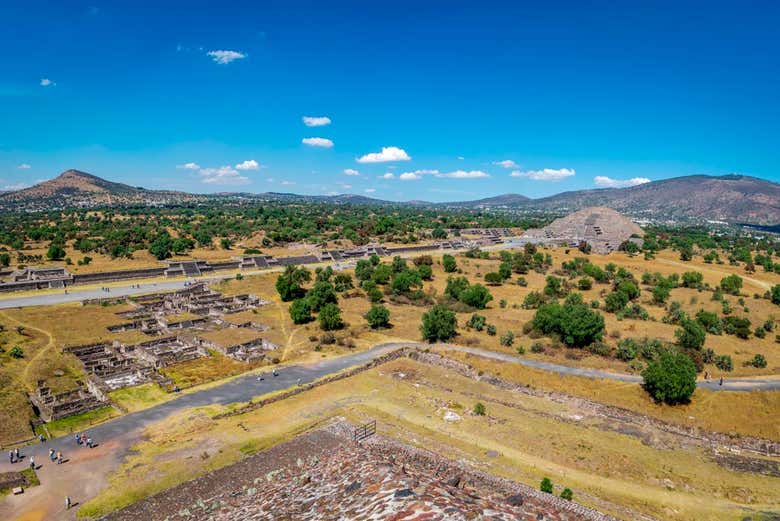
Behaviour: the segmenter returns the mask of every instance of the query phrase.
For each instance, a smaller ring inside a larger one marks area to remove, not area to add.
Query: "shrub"
[[[482,315],[477,314],[473,314],[467,323],[467,327],[468,327],[477,331],[481,331],[484,329],[486,322],[486,318]]]
[[[764,368],[767,366],[767,362],[765,357],[761,354],[756,354],[752,360],[750,361],[750,365],[751,365],[756,368]]]
[[[722,334],[723,330],[723,325],[720,319],[716,313],[703,310],[700,310],[696,315],[696,320],[708,333],[718,335]]]
[[[507,303],[506,299],[501,299],[499,302],[499,306],[501,309],[505,309],[507,305]]]
[[[675,351],[667,350],[660,353],[657,359],[649,362],[648,366],[642,373],[645,390],[658,402],[664,402],[668,404],[674,404],[687,402],[695,390],[696,384],[696,367],[689,357],[682,353]]]
[[[525,348],[522,346],[518,346],[516,349],[517,354],[521,355],[525,354]]]
[[[638,346],[636,342],[632,339],[626,339],[619,342],[616,352],[616,357],[623,361],[629,361],[635,359],[637,355],[638,350]]]
[[[552,494],[553,492],[553,485],[552,481],[548,478],[544,477],[541,482],[540,485],[540,490],[543,492]]]
[[[306,299],[295,299],[289,307],[289,313],[294,324],[303,324],[312,320],[311,311],[311,307]]]
[[[718,369],[728,372],[731,372],[733,369],[733,363],[732,358],[728,355],[720,355],[715,358],[715,364]]]
[[[589,290],[591,289],[593,284],[593,280],[588,277],[584,277],[578,280],[578,289],[579,289],[583,291]]]
[[[328,303],[321,308],[318,317],[320,326],[323,330],[327,331],[339,329],[343,327],[343,322],[341,316],[341,310],[335,303]]]
[[[488,325],[487,326],[486,331],[489,336],[494,336],[498,333],[497,332],[495,325],[490,324]]]
[[[726,333],[734,335],[741,339],[745,339],[749,338],[751,332],[750,329],[751,323],[749,319],[741,317],[732,316],[724,317],[723,324],[724,324],[723,328]]]
[[[442,265],[445,272],[450,273],[457,271],[457,265],[455,260],[453,256],[448,254],[442,255]]]
[[[473,406],[473,411],[474,415],[479,416],[484,416],[486,413],[486,408],[484,404],[480,402],[478,402]]]
[[[681,287],[692,288],[696,289],[702,286],[703,279],[703,273],[690,271],[683,273]]]
[[[545,299],[541,293],[537,291],[532,291],[525,296],[522,306],[525,309],[538,309],[545,301]]]
[[[526,287],[528,284],[527,280],[525,277],[521,276],[517,278],[516,283],[518,285],[522,287]]]
[[[627,304],[629,300],[628,296],[624,293],[620,291],[614,291],[608,295],[605,300],[605,307],[606,311],[614,313],[623,309]]]
[[[510,330],[505,333],[501,336],[500,341],[501,345],[507,347],[512,346],[514,341],[514,333]]]
[[[330,332],[329,332],[322,334],[319,339],[321,344],[327,345],[331,345],[336,343],[336,338],[334,334]]]
[[[499,272],[490,272],[485,274],[484,278],[485,282],[491,285],[501,285],[504,280],[505,280]]]
[[[423,338],[430,342],[450,340],[456,333],[457,326],[455,313],[450,310],[445,306],[441,305],[435,305],[428,312],[423,314],[420,328]]]
[[[680,322],[680,328],[675,331],[675,335],[678,345],[686,349],[694,349],[699,350],[703,346],[706,334],[704,329],[699,323],[684,317]]]
[[[537,341],[531,344],[531,351],[534,353],[541,353],[545,352],[545,348],[543,344],[542,343]]]
[[[570,501],[573,499],[573,491],[569,488],[567,487],[561,492],[560,497],[563,499]]]
[[[364,316],[371,328],[374,329],[385,328],[389,326],[390,311],[385,307],[380,305],[373,305],[370,309]]]
[[[24,357],[24,353],[21,347],[17,346],[14,346],[9,352],[9,354],[12,358],[19,359]]]
[[[469,287],[469,283],[467,277],[448,277],[446,286],[444,292],[445,295],[455,300],[460,300],[461,293],[467,288]]]

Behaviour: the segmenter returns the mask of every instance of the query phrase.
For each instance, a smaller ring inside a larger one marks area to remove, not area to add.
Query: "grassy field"
[[[115,417],[121,413],[111,406],[107,406],[101,408],[49,422],[42,426],[36,428],[36,433],[46,435],[48,432],[48,437],[55,438],[83,431],[89,427],[98,424]]]
[[[81,508],[80,515],[97,515],[129,503],[284,440],[335,415],[343,415],[355,421],[379,419],[381,431],[409,442],[469,461],[493,473],[537,486],[542,476],[549,476],[557,485],[573,488],[576,500],[629,520],[625,507],[663,519],[698,520],[741,519],[747,512],[777,509],[780,504],[780,479],[730,470],[715,463],[709,449],[691,446],[679,439],[645,440],[644,433],[629,429],[621,432],[590,418],[576,420],[579,411],[576,405],[506,391],[408,360],[402,359],[342,381],[335,382],[239,416],[217,420],[211,419],[218,407],[187,411],[147,429],[145,438],[111,477],[107,490]],[[485,403],[487,414],[481,417],[469,413],[477,400]],[[451,423],[442,419],[445,411],[455,411],[462,419]]]

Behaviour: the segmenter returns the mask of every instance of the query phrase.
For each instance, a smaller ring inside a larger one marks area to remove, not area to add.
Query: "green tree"
[[[447,280],[446,286],[444,292],[445,295],[451,298],[456,300],[460,300],[460,295],[465,289],[469,287],[469,283],[467,277],[454,277],[450,276]]]
[[[334,286],[329,281],[320,280],[315,283],[310,291],[307,293],[306,298],[312,311],[318,312],[325,305],[330,303],[334,304],[337,303],[338,299]]]
[[[299,298],[292,302],[289,308],[289,313],[294,324],[303,324],[312,321],[311,308],[307,300],[303,298]]]
[[[629,300],[628,296],[624,292],[620,291],[614,291],[605,297],[605,307],[606,311],[614,313],[623,310],[627,304]]]
[[[406,260],[399,256],[395,256],[392,260],[392,271],[396,273],[402,272],[408,269]]]
[[[573,492],[570,488],[566,487],[568,488],[564,488],[560,495],[561,498],[570,501],[573,499]]]
[[[680,320],[680,328],[675,331],[675,335],[678,345],[684,348],[689,349],[700,350],[704,344],[706,333],[703,327],[697,322],[686,317]]]
[[[9,355],[13,358],[18,359],[23,358],[24,354],[23,350],[18,346],[14,346],[9,352]]]
[[[723,277],[720,283],[720,288],[725,292],[734,295],[739,295],[740,291],[741,291],[743,282],[742,278],[735,274]]]
[[[355,275],[359,281],[363,281],[371,279],[374,271],[374,267],[370,261],[366,259],[359,259],[356,264],[355,269]]]
[[[771,289],[771,301],[773,304],[780,305],[780,284],[776,284],[778,285],[774,285]]]
[[[432,280],[433,275],[433,271],[431,265],[423,264],[418,266],[417,270],[422,280]]]
[[[153,255],[158,260],[163,260],[171,257],[172,246],[173,242],[171,237],[167,231],[160,232],[149,247],[149,253]]]
[[[664,402],[668,404],[687,403],[695,390],[696,384],[696,367],[689,357],[682,353],[672,350],[665,350],[660,352],[656,359],[650,361],[647,367],[642,373],[644,389],[658,402]]]
[[[485,309],[487,303],[493,300],[493,296],[486,287],[480,284],[474,284],[464,289],[460,294],[459,300],[467,305],[477,309]]]
[[[389,320],[390,312],[386,307],[379,305],[373,305],[364,316],[371,328],[374,329],[387,328],[390,324]]]
[[[478,402],[474,405],[473,410],[473,414],[477,416],[484,416],[486,413],[486,408],[484,404],[480,402]]]
[[[457,327],[456,314],[443,305],[439,304],[433,306],[428,312],[423,314],[420,330],[424,339],[430,342],[441,341],[446,341],[452,338],[457,333]]]
[[[552,494],[553,492],[553,484],[551,480],[547,477],[544,477],[541,482],[540,485],[540,490],[543,492]]]
[[[377,284],[383,285],[388,283],[393,273],[393,270],[391,266],[386,264],[381,264],[376,266],[373,273],[372,278]]]
[[[284,272],[278,276],[275,286],[283,302],[290,301],[302,297],[305,293],[302,287],[302,284],[311,280],[311,272],[304,267],[293,265],[289,265],[285,267]]]
[[[657,304],[664,304],[668,299],[670,295],[670,288],[665,285],[660,284],[653,287],[652,293],[653,301]]]
[[[335,303],[328,303],[321,308],[318,317],[319,323],[322,330],[328,331],[340,329],[344,326],[341,316],[341,310]]]
[[[3,267],[7,267],[10,265],[11,257],[9,253],[5,252],[1,253],[0,254],[0,263]]]
[[[354,288],[352,278],[350,274],[342,272],[336,274],[333,278],[334,287],[337,292],[343,292]]]
[[[46,257],[50,260],[56,260],[54,261],[65,259],[66,253],[61,243],[59,242],[52,241],[47,251]]]
[[[604,320],[600,313],[592,309],[587,305],[583,303],[580,296],[579,301],[575,298],[570,298],[562,305],[557,302],[552,302],[539,307],[532,320],[532,327],[546,335],[554,334],[560,336],[562,341],[569,347],[583,347],[602,339],[604,331]]]
[[[457,271],[457,264],[454,257],[448,254],[444,254],[442,257],[442,265],[445,272],[450,273]]]

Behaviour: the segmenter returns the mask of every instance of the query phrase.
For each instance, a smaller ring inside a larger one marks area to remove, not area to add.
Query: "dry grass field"
[[[238,416],[215,420],[211,416],[224,409],[217,407],[191,410],[147,429],[146,436],[113,474],[105,491],[82,508],[79,515],[98,515],[254,453],[340,414],[354,421],[379,419],[380,431],[453,458],[462,459],[493,473],[537,486],[542,476],[549,476],[557,486],[573,488],[575,500],[625,519],[634,519],[637,511],[662,519],[697,520],[741,519],[752,512],[777,510],[780,500],[780,478],[735,471],[715,462],[711,449],[687,444],[684,440],[635,429],[617,429],[593,418],[583,417],[575,402],[557,403],[543,398],[507,391],[403,358],[345,380],[335,382]],[[486,404],[486,416],[476,416],[470,412],[477,400]],[[461,417],[456,421],[446,421],[442,418],[447,410]]]

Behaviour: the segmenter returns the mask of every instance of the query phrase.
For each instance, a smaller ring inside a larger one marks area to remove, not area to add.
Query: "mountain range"
[[[243,201],[318,202],[338,204],[385,205],[414,205],[418,206],[529,211],[542,211],[563,214],[591,206],[607,206],[636,218],[643,218],[659,221],[690,221],[713,220],[750,224],[773,225],[780,223],[780,184],[745,175],[708,176],[704,175],[685,176],[655,181],[632,187],[583,190],[563,192],[549,197],[534,199],[518,194],[505,194],[477,200],[442,203],[431,203],[423,201],[393,202],[352,194],[325,196],[312,196],[287,193],[239,193],[199,194],[162,190],[149,190],[111,181],[77,170],[68,170],[53,179],[16,191],[0,193],[0,211],[46,211],[72,207],[140,205],[159,206],[222,200],[239,202]]]

